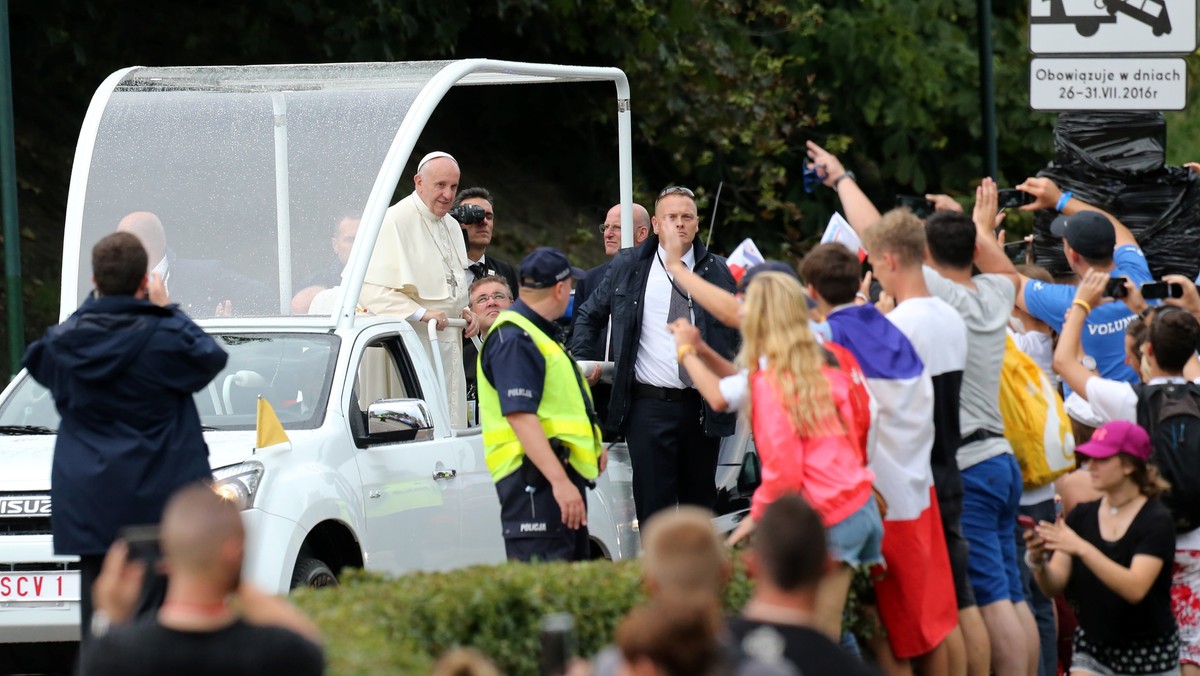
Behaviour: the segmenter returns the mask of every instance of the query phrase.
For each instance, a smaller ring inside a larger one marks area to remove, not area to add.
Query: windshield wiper
[[[2,425],[0,428],[0,435],[55,435],[58,431],[44,426],[26,425]]]

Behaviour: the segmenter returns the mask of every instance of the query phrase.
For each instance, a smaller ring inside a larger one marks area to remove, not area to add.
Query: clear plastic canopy
[[[475,60],[469,61],[309,65],[158,68],[137,67],[114,73],[96,93],[79,138],[68,208],[64,253],[62,315],[68,315],[92,291],[90,249],[128,215],[145,211],[157,217],[166,246],[154,245],[152,218],[144,214],[127,219],[151,252],[151,264],[165,270],[169,294],[194,317],[212,317],[223,300],[231,301],[234,316],[289,315],[292,296],[308,286],[336,287],[347,262],[334,254],[337,225],[347,217],[358,218],[373,206],[357,233],[363,247],[356,246],[349,265],[363,269],[372,246],[386,205],[405,164],[432,108],[451,85],[611,79],[628,92],[621,71]],[[420,97],[422,113],[405,127],[404,120]]]

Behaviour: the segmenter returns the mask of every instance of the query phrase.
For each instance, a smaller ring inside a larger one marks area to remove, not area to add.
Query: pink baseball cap
[[[1101,459],[1111,457],[1119,453],[1124,453],[1147,462],[1153,452],[1148,434],[1140,425],[1126,421],[1112,421],[1097,428],[1089,441],[1076,447],[1076,452],[1091,458]]]

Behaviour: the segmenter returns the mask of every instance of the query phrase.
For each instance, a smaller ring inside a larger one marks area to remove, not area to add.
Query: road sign
[[[1121,111],[1181,110],[1186,107],[1187,76],[1186,61],[1182,58],[1036,58],[1031,60],[1030,81],[1030,104],[1032,109],[1046,111],[1094,110]]]
[[[1130,54],[1191,54],[1197,47],[1198,0],[1030,0],[1029,50],[1035,55]]]

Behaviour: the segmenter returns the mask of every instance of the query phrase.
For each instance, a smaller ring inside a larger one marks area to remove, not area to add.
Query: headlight
[[[213,481],[212,488],[220,497],[237,505],[239,509],[244,510],[252,507],[264,469],[263,465],[256,461],[248,461],[235,465],[227,466],[213,471]]]

